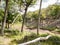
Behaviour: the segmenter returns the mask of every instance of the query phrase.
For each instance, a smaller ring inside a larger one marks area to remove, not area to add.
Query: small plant
[[[48,26],[46,27],[40,28],[42,29],[52,31],[56,29],[57,27]]]
[[[50,37],[48,40],[42,41],[41,40],[41,45],[60,45],[60,37],[54,36]]]
[[[60,29],[56,29],[56,32],[59,33],[60,33]]]
[[[10,37],[14,36],[15,35],[19,35],[21,33],[17,30],[4,30],[5,36]]]
[[[49,35],[50,34],[42,34],[38,36],[42,37],[45,37]]]

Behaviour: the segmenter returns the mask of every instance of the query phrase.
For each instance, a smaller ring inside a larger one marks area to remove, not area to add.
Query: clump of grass
[[[31,34],[30,32],[26,33],[28,32],[23,32],[23,33],[18,30],[4,30],[5,36],[11,39],[11,41],[10,45],[12,44],[16,44],[16,41],[22,42],[23,42],[22,39],[23,39],[27,36]],[[22,41],[20,41],[20,40],[21,40]]]
[[[31,35],[25,35],[24,38],[19,39],[21,40],[16,40],[16,39],[11,42],[14,42],[18,44],[30,41],[35,39],[39,37],[47,36],[49,34],[45,34],[39,35],[39,36],[34,33],[29,34]]]
[[[44,30],[54,31],[54,30],[58,28],[56,27],[49,26],[45,27],[40,28]]]
[[[60,29],[56,29],[55,32],[60,33]]]
[[[30,33],[32,34],[26,35],[20,39],[18,40],[16,40],[16,39],[11,42],[15,42],[19,44],[25,42],[32,40],[38,37],[35,33]]]
[[[42,41],[41,42],[42,45],[60,45],[60,37],[54,36],[50,37],[48,40]]]
[[[41,34],[38,36],[42,37],[45,37],[49,35],[48,33],[46,34]]]
[[[13,37],[13,36],[21,34],[18,30],[4,30],[5,36],[8,37]]]

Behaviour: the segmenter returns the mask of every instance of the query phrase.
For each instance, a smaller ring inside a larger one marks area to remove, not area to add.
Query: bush
[[[46,27],[40,28],[42,29],[52,31],[56,29],[57,27],[48,26]]]
[[[42,37],[45,37],[49,35],[50,34],[42,34],[38,36]]]
[[[60,37],[54,36],[50,37],[48,40],[42,41],[41,40],[41,45],[60,45]]]
[[[9,37],[20,34],[21,33],[17,30],[4,30],[5,36]]]
[[[34,39],[38,37],[35,33],[31,33],[30,35],[26,35],[20,39],[18,40],[16,40],[16,39],[11,42],[16,42],[18,44],[26,42]]]
[[[31,35],[25,35],[24,38],[19,39],[21,40],[16,40],[16,39],[11,42],[16,42],[18,44],[30,41],[35,39],[39,37],[47,36],[49,34],[45,34],[39,35],[39,36],[34,33],[29,34]]]
[[[56,29],[55,32],[60,33],[60,29]]]

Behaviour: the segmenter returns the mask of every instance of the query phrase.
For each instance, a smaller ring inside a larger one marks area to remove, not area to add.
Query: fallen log
[[[31,41],[30,41],[20,44],[17,45],[27,45],[38,41],[42,40],[46,40],[50,38],[52,36],[50,35],[49,35],[45,37],[40,37],[35,39]]]

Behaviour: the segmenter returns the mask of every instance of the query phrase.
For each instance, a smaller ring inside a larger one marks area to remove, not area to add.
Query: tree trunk
[[[2,30],[1,34],[4,35],[4,31],[6,23],[7,14],[8,6],[8,0],[6,0],[6,5],[4,15],[2,25],[1,31]]]
[[[37,35],[39,35],[39,31],[40,27],[39,28],[40,23],[40,19],[41,11],[42,0],[40,0],[40,5],[38,17],[37,24]]]
[[[6,29],[7,27],[7,22],[6,24]]]
[[[0,36],[2,34],[2,30],[0,29]],[[2,28],[3,21],[1,21],[1,28]]]
[[[9,21],[8,23],[8,30],[9,28]]]
[[[21,30],[22,33],[23,31],[25,20],[26,15],[28,7],[26,6],[24,15],[23,16],[23,20]]]

